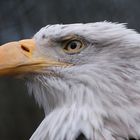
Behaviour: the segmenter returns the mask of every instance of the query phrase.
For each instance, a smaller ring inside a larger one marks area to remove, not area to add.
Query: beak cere
[[[36,45],[35,40],[31,39],[28,39],[19,41],[15,42],[12,42],[5,44],[1,46],[0,47],[0,76],[5,75],[10,75],[23,74],[33,72],[41,72],[42,67],[59,66],[66,65],[65,63],[57,62],[59,61],[49,60],[51,59],[44,57],[46,58],[41,57],[41,54],[38,54],[36,47]]]

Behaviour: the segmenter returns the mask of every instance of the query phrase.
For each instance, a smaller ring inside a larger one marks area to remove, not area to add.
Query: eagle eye
[[[79,52],[84,48],[84,44],[79,40],[73,40],[66,42],[66,43],[63,48],[64,51],[69,54],[74,54]]]

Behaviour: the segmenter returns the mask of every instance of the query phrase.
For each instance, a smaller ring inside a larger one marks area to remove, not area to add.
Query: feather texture
[[[30,140],[74,140],[82,133],[87,140],[124,140],[130,137],[136,138],[140,138],[140,63],[140,34],[133,30],[126,28],[124,24],[119,24],[107,22],[100,22],[96,23],[61,25],[52,25],[42,28],[34,37],[37,43],[38,49],[42,54],[63,62],[70,62],[75,66],[62,68],[60,67],[44,68],[42,74],[36,75],[32,74],[28,80],[27,84],[29,88],[29,92],[34,94],[35,98],[41,107],[43,106],[46,115],[43,121],[31,138]],[[70,55],[66,54],[62,51],[61,40],[67,36],[74,36],[76,35],[86,42],[86,48],[78,54]]]

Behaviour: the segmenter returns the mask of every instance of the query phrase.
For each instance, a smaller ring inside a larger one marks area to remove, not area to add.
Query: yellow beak
[[[19,41],[15,42],[12,42],[5,44],[1,46],[0,47],[0,76],[5,75],[12,75],[28,73],[33,72],[40,72],[43,67],[58,66],[62,65],[66,65],[65,63],[57,62],[59,61],[50,60],[49,58],[45,58],[41,57],[41,55],[37,52],[35,40],[31,39],[28,39]],[[38,55],[35,55],[36,54]]]

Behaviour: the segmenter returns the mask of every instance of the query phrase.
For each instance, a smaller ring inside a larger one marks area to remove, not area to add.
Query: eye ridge
[[[79,40],[71,40],[69,41],[65,44],[63,48],[66,53],[68,53],[72,54],[80,52],[81,50],[84,46],[83,42]]]

